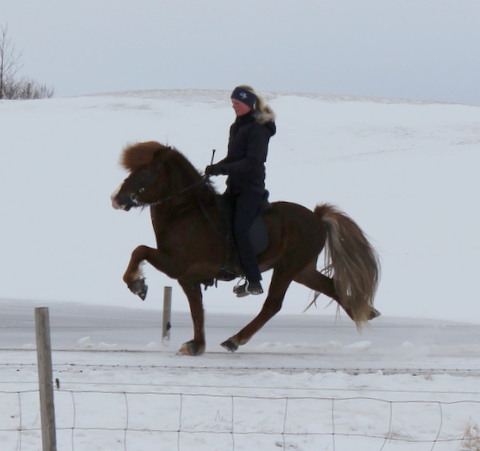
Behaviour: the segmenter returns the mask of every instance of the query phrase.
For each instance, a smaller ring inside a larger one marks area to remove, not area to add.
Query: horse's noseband
[[[134,204],[139,206],[142,205],[147,205],[146,203],[139,201],[138,196],[136,192],[134,192],[130,194],[130,199]],[[141,188],[138,190],[138,194],[142,194],[145,190],[145,188]]]

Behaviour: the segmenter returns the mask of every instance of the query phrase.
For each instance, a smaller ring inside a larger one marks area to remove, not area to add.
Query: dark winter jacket
[[[274,122],[274,115],[268,112],[262,113],[256,111],[252,111],[237,118],[230,128],[229,140],[227,157],[215,165],[217,173],[228,175],[227,184],[227,191],[232,194],[236,194],[240,192],[249,191],[264,192],[265,188],[265,164],[267,157],[269,140],[276,132],[276,126]]]

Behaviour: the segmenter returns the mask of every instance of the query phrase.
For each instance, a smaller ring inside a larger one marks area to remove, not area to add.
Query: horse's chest
[[[170,225],[165,225],[162,227],[155,227],[157,243],[157,249],[161,252],[171,255],[171,256],[180,255],[184,253],[186,247],[190,246],[198,240],[198,227],[195,221],[182,220]]]

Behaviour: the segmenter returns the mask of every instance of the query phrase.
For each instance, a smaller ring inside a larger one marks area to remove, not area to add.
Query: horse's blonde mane
[[[149,141],[140,143],[132,144],[125,147],[120,158],[120,165],[125,169],[132,172],[143,166],[150,164],[153,159],[156,152],[163,150],[164,151],[174,151],[171,147],[163,145],[155,141]]]

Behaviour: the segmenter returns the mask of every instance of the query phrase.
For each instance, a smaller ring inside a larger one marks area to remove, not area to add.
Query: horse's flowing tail
[[[339,304],[350,313],[358,328],[380,313],[373,308],[374,297],[378,285],[380,274],[379,260],[375,249],[371,246],[362,230],[351,218],[331,205],[325,204],[316,207],[314,211],[327,230],[327,237],[325,249],[325,260],[327,264],[326,270],[328,275],[333,278]]]

